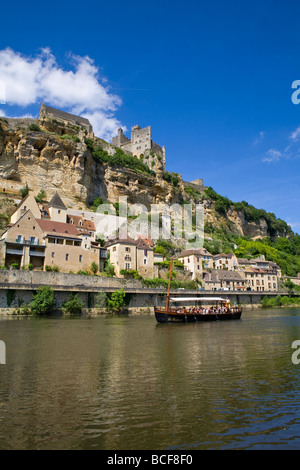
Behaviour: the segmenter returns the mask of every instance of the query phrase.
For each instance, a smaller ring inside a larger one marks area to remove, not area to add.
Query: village
[[[0,237],[0,269],[16,269],[50,271],[77,274],[103,273],[107,262],[113,267],[112,276],[119,278],[126,277],[126,272],[136,272],[140,278],[149,279],[160,277],[160,269],[169,260],[161,254],[152,240],[140,236],[135,239],[128,236],[123,238],[118,235],[104,243],[96,235],[96,213],[67,208],[57,191],[48,203],[38,202],[31,192],[20,202],[11,216],[10,224]],[[239,258],[233,253],[222,253],[213,255],[204,248],[199,249],[185,250],[178,254],[176,261],[176,270],[184,274],[185,279],[197,281],[199,289],[213,291],[222,290],[233,291],[278,292],[282,275],[280,267],[276,263],[266,260],[263,255],[252,259]],[[300,284],[300,275],[292,279],[295,284]]]

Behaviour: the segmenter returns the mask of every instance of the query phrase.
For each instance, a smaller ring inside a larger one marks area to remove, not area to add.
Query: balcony
[[[19,250],[21,249],[13,248],[7,248],[6,250],[6,254],[17,255],[23,256],[23,249]]]
[[[39,240],[33,239],[17,238],[13,240],[6,240],[6,244],[16,244],[21,245],[38,246],[46,246],[46,245],[45,241],[41,242]]]

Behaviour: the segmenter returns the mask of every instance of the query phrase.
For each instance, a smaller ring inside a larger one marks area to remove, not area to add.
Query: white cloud
[[[299,127],[294,131],[293,131],[289,138],[294,141],[298,140],[298,139],[300,135],[300,127]]]
[[[283,154],[279,151],[275,149],[269,149],[266,154],[268,155],[263,159],[263,162],[274,162],[279,161],[282,156],[283,158]]]
[[[68,57],[70,65],[67,70],[62,68],[57,64],[56,59],[49,48],[41,49],[40,53],[34,57],[25,56],[8,48],[0,51],[0,79],[5,83],[6,93],[6,104],[11,105],[16,105],[24,107],[35,104],[40,104],[43,100],[46,104],[80,115],[89,117],[93,126],[96,135],[107,139],[116,134],[118,128],[122,125],[112,114],[121,104],[121,100],[117,95],[111,94],[104,78],[100,77],[99,70],[92,59],[87,56],[82,57],[70,54]]]

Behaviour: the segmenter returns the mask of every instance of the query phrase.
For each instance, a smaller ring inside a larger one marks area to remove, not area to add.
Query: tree
[[[54,293],[53,289],[48,286],[42,286],[37,289],[36,293],[33,297],[32,301],[29,305],[31,312],[36,315],[49,314],[53,312],[55,304]]]
[[[41,189],[37,196],[35,198],[36,202],[42,203],[46,198],[46,193],[44,189]]]
[[[99,267],[95,261],[93,261],[90,267],[91,272],[95,275],[97,274]]]
[[[95,299],[95,304],[93,305],[97,308],[106,308],[107,306],[107,295],[104,291],[100,291],[97,295]]]
[[[107,303],[107,309],[115,313],[119,313],[123,310],[125,305],[126,305],[125,298],[125,293],[124,289],[122,289],[112,293],[111,298],[108,298]]]
[[[288,289],[289,293],[289,297],[291,297],[291,295],[292,291],[295,286],[293,282],[288,278],[285,283],[285,287]]]
[[[24,187],[20,189],[20,193],[23,200],[29,193],[29,188],[27,182]]]
[[[107,259],[106,264],[104,270],[104,271],[109,277],[113,277],[115,274],[115,268],[113,264],[111,264]]]
[[[77,315],[81,314],[84,307],[85,306],[84,301],[79,298],[78,294],[70,294],[72,295],[68,298],[70,299],[64,303],[62,308],[65,313],[74,314],[72,315]]]

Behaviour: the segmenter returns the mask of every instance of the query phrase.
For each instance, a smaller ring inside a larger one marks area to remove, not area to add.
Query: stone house
[[[213,255],[204,248],[194,250],[185,250],[178,256],[178,260],[181,261],[184,266],[184,269],[192,272],[192,278],[194,281],[197,277],[199,280],[203,278],[202,277],[203,270],[213,268]]]
[[[103,270],[106,257],[106,250],[98,244],[92,242],[88,233],[80,232],[74,225],[61,222],[36,218],[30,208],[13,224],[1,235],[0,244],[0,264],[9,268],[12,264],[16,263],[20,268],[25,268],[31,264],[34,269],[45,269],[46,265],[52,267],[57,266],[61,272],[65,272],[83,270],[88,270],[94,261],[99,267],[99,271]]]
[[[203,274],[203,278],[204,286],[206,290],[231,290],[229,291],[238,290],[246,290],[246,285],[245,278],[243,274],[235,271],[231,271],[219,269]]]
[[[108,241],[105,246],[110,257],[110,263],[114,264],[116,275],[117,277],[121,277],[120,271],[125,270],[129,271],[132,270],[136,270],[143,277],[152,278],[154,273],[154,265],[153,248],[145,241],[141,239],[135,240],[129,237],[124,238],[120,238],[116,238]]]
[[[278,277],[275,272],[271,270],[249,267],[244,272],[245,279],[246,283],[246,287],[254,291],[269,291],[273,292],[278,291]]]
[[[238,259],[234,253],[227,254],[221,253],[222,254],[213,255],[213,265],[214,269],[224,269],[232,271],[237,271],[239,267],[238,263]]]

